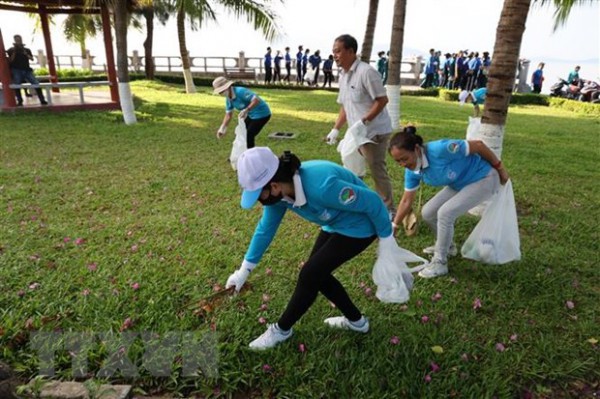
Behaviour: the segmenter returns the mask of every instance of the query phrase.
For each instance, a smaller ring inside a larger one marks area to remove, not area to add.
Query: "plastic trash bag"
[[[304,76],[304,81],[305,81],[310,84],[312,84],[314,80],[316,72],[317,71],[310,66],[308,68],[307,66],[307,71],[305,75]]]
[[[521,259],[520,241],[517,216],[512,184],[510,179],[492,198],[482,217],[460,250],[463,257],[489,264],[502,264]]]
[[[244,119],[238,118],[238,124],[235,129],[235,137],[233,142],[231,151],[229,159],[232,167],[234,171],[237,170],[237,161],[240,156],[247,148],[247,134],[246,125]]]
[[[359,147],[354,140],[353,135],[346,134],[342,140],[338,144],[337,150],[341,155],[342,163],[344,167],[360,177],[365,177],[367,169],[366,166],[366,161],[362,155],[358,151]]]
[[[409,300],[414,278],[412,274],[424,268],[427,263],[427,260],[409,251],[398,246],[395,239],[391,238],[380,240],[378,251],[378,256],[372,271],[373,280],[377,287],[376,296],[380,301],[388,303],[403,303]],[[421,265],[411,268],[408,267],[406,263],[421,262]]]
[[[479,138],[479,132],[481,125],[481,118],[477,117],[469,117],[469,123],[467,129],[466,136],[466,140],[475,140]]]

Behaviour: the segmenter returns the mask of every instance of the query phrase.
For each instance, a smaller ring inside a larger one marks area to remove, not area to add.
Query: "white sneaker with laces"
[[[265,332],[249,344],[250,349],[257,350],[263,350],[271,348],[275,346],[279,343],[284,341],[291,337],[293,333],[292,329],[286,332],[282,332],[276,324],[270,324]]]
[[[443,262],[441,259],[434,257],[430,263],[423,269],[418,273],[419,276],[425,278],[431,278],[447,274],[448,270],[447,262]]]
[[[334,317],[325,319],[324,322],[328,325],[333,328],[344,329],[348,329],[356,332],[367,333],[369,330],[369,323],[367,318],[363,316],[364,322],[360,325],[360,320],[356,322],[349,321],[346,317],[342,316]]]
[[[449,249],[448,254],[449,257],[453,257],[457,255],[458,251],[457,247],[455,243],[452,243]],[[430,246],[423,249],[423,253],[433,255],[435,251],[435,245],[431,246]]]

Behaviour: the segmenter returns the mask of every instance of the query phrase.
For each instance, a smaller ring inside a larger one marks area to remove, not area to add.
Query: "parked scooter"
[[[580,89],[578,98],[580,101],[598,103],[600,102],[600,85],[596,82],[589,80],[582,80],[584,86]]]
[[[561,97],[566,98],[567,96],[567,92],[564,88],[569,86],[569,83],[565,80],[561,78],[558,78],[558,82],[554,83],[550,88],[550,96]]]

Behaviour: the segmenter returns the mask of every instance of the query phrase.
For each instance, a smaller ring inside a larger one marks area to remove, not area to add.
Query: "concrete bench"
[[[79,92],[80,103],[84,104],[84,96],[83,89],[84,87],[101,86],[110,86],[111,83],[108,81],[80,81],[78,82],[69,82],[47,83],[31,84],[27,83],[16,85],[18,84],[10,84],[10,88],[14,90],[19,89],[33,89],[40,88],[45,90],[46,96],[46,101],[50,104],[52,104],[51,88],[77,88]]]
[[[246,68],[242,69],[238,68],[225,68],[224,71],[226,77],[233,80],[237,79],[242,80],[251,80],[256,81],[256,73],[254,68]]]

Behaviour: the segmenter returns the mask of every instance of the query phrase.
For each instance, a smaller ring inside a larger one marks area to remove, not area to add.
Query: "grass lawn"
[[[234,298],[225,298],[195,314],[197,303],[220,287],[240,263],[262,210],[243,211],[239,206],[240,188],[227,160],[233,138],[233,125],[222,142],[214,137],[224,113],[224,100],[203,86],[196,95],[183,95],[181,87],[147,82],[133,82],[139,124],[125,126],[119,113],[99,112],[0,114],[0,357],[26,379],[39,373],[38,355],[28,342],[33,331],[105,334],[191,332],[208,335],[217,332],[218,376],[185,377],[179,360],[168,377],[154,377],[141,366],[144,347],[139,338],[125,350],[140,374],[135,379],[114,374],[111,380],[133,383],[138,393],[165,392],[184,395],[329,398],[465,397],[582,397],[600,389],[600,332],[599,223],[598,176],[600,120],[546,107],[510,107],[502,158],[512,177],[519,216],[522,261],[501,266],[488,266],[460,258],[450,260],[450,275],[426,281],[418,278],[407,305],[381,304],[375,297],[371,276],[376,244],[336,273],[372,324],[369,335],[329,330],[321,320],[338,314],[322,296],[294,328],[294,337],[274,350],[256,354],[246,349],[249,342],[264,331],[261,321],[275,322],[291,296],[300,264],[308,254],[319,228],[289,213],[268,252],[248,280],[251,287]],[[259,89],[258,93],[269,102],[274,116],[257,139],[257,145],[269,145],[277,154],[289,148],[302,159],[327,159],[339,162],[339,155],[322,141],[333,125],[337,112],[334,93]],[[471,108],[426,97],[402,97],[402,123],[413,122],[427,141],[447,137],[464,137]],[[85,377],[94,377],[115,349],[98,338],[90,342]],[[399,237],[400,245],[416,253],[434,242],[433,235],[423,227],[416,237]],[[75,379],[69,350],[57,351],[55,379]],[[456,240],[461,245],[478,220],[467,215],[456,222]],[[403,169],[389,162],[397,201],[403,188]],[[267,134],[277,131],[298,133],[297,140],[268,140]],[[429,199],[437,190],[427,186],[422,199]]]

